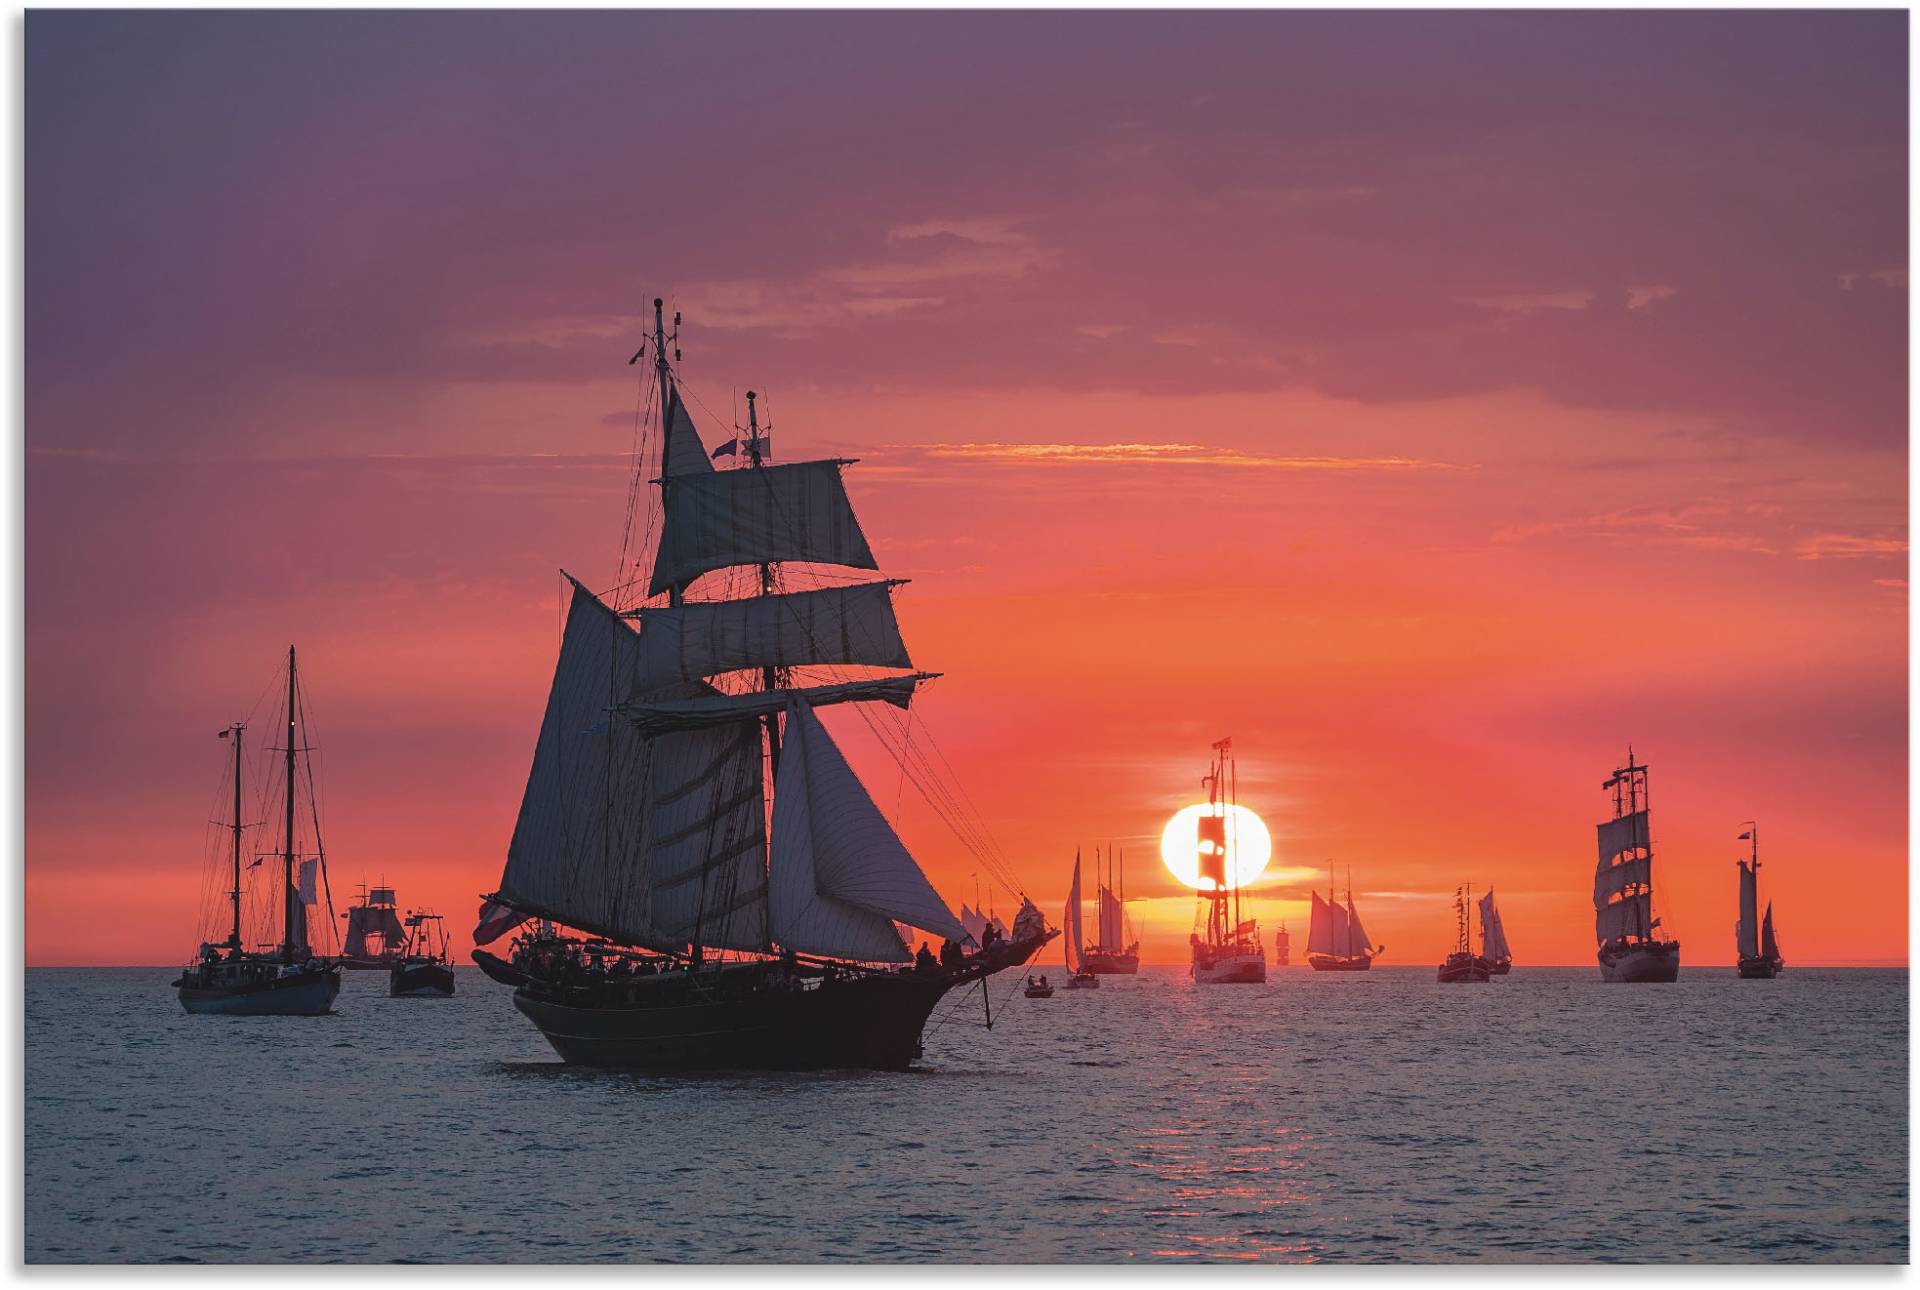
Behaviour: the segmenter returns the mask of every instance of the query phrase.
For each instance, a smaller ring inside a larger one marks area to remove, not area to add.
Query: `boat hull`
[[[1737,966],[1738,976],[1742,979],[1774,979],[1784,968],[1784,963],[1777,959],[1758,957],[1740,959]]]
[[[398,958],[356,958],[348,957],[340,960],[340,967],[352,971],[388,971],[399,963]]]
[[[203,1015],[304,1016],[329,1015],[340,988],[340,970],[335,966],[314,972],[239,985],[194,986],[182,984],[178,990],[179,999],[186,1012]]]
[[[431,962],[395,965],[390,972],[389,993],[391,997],[450,997],[455,993],[456,983],[453,969],[447,964]]]
[[[1602,946],[1598,952],[1598,961],[1604,981],[1611,983],[1671,983],[1676,981],[1680,965],[1680,944],[1676,942],[1641,942],[1622,946]]]
[[[1100,983],[1097,975],[1088,972],[1075,975],[1069,978],[1066,989],[1073,990],[1097,989]]]
[[[1491,976],[1504,976],[1510,974],[1512,965],[1511,960],[1502,959],[1490,963],[1488,970]]]
[[[1054,993],[1053,987],[1027,987],[1024,992],[1026,998],[1051,998]]]
[[[1263,954],[1235,954],[1204,961],[1196,959],[1191,968],[1192,977],[1196,984],[1259,984],[1265,982],[1267,966]]]
[[[1354,972],[1370,970],[1373,959],[1372,955],[1347,956],[1316,954],[1308,954],[1308,964],[1314,971],[1331,972]]]
[[[1084,957],[1084,967],[1086,971],[1099,975],[1137,975],[1139,968],[1139,957],[1137,953],[1114,953],[1098,951],[1088,951]]]
[[[1490,978],[1490,969],[1486,961],[1471,955],[1454,955],[1437,968],[1437,980],[1441,983],[1487,983]]]

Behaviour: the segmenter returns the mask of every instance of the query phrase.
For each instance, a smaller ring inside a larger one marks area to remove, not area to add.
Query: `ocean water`
[[[561,1066],[500,988],[468,969],[453,1000],[387,999],[383,973],[348,973],[335,1016],[313,1019],[188,1017],[173,1000],[167,970],[29,970],[26,977],[25,1250],[27,1261],[1332,1261],[1903,1261],[1908,1257],[1907,973],[1793,970],[1775,982],[1738,982],[1729,969],[1686,968],[1677,986],[1605,987],[1592,969],[1524,969],[1486,986],[1438,986],[1427,967],[1328,976],[1291,968],[1263,987],[1196,987],[1168,968],[1043,1001],[1020,998],[1010,974],[997,980],[991,1031],[977,991],[938,1011],[917,1072],[663,1078]]]

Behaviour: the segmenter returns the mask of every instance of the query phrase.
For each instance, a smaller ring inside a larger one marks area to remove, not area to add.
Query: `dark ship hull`
[[[1085,953],[1084,970],[1099,975],[1137,975],[1139,968],[1139,957],[1137,952],[1124,953],[1090,950]]]
[[[241,979],[230,973],[209,980],[206,974],[191,971],[176,982],[180,1003],[187,1012],[197,1014],[276,1016],[327,1016],[340,988],[341,978],[338,966],[330,966],[286,976],[254,974],[252,979]]]
[[[1370,955],[1345,956],[1309,953],[1307,960],[1308,964],[1314,971],[1356,972],[1369,970],[1374,957]]]
[[[1785,966],[1778,958],[1754,957],[1744,957],[1739,960],[1737,967],[1738,976],[1742,979],[1774,979]]]
[[[1604,981],[1610,983],[1672,983],[1676,981],[1680,965],[1680,945],[1677,941],[1659,942],[1648,941],[1625,944],[1602,945],[1597,954]]]
[[[389,991],[390,997],[452,997],[456,988],[454,971],[449,964],[433,961],[426,962],[397,963],[391,968]]]
[[[661,1071],[865,1069],[904,1072],[922,1054],[922,1031],[934,1007],[952,990],[1029,961],[1053,933],[1021,945],[1001,944],[957,967],[932,970],[797,969],[770,962],[670,971],[588,982],[543,981],[490,954],[475,950],[475,960],[491,978],[516,985],[513,1000],[565,1062],[593,1067]]]
[[[1441,983],[1487,983],[1490,978],[1490,968],[1485,960],[1471,954],[1454,954],[1439,966],[1436,979]]]
[[[1501,959],[1490,962],[1488,968],[1490,975],[1497,976],[1509,975],[1512,967],[1511,959]]]

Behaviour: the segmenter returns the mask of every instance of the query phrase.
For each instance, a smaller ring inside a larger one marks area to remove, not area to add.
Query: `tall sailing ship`
[[[1284,920],[1276,934],[1275,956],[1275,966],[1284,967],[1290,966],[1290,932]]]
[[[406,954],[409,935],[401,920],[394,889],[383,885],[369,888],[363,883],[357,900],[342,916],[348,924],[342,950],[342,966],[349,970],[389,970]]]
[[[1373,946],[1355,907],[1350,872],[1347,902],[1344,908],[1336,902],[1331,869],[1329,891],[1324,901],[1317,892],[1312,892],[1307,962],[1315,971],[1369,971],[1374,959],[1384,952],[1385,946]]]
[[[1503,921],[1495,903],[1494,892],[1490,889],[1479,901],[1481,942],[1481,954],[1491,975],[1506,975],[1511,971],[1512,953],[1504,931]]]
[[[1139,942],[1133,935],[1125,911],[1124,884],[1124,852],[1114,853],[1110,848],[1105,875],[1096,877],[1096,940],[1084,953],[1085,969],[1097,975],[1135,975],[1139,968]],[[1096,847],[1096,875],[1101,873],[1101,854]]]
[[[1612,794],[1614,817],[1597,825],[1599,854],[1593,891],[1599,963],[1605,982],[1676,982],[1680,964],[1680,943],[1666,938],[1652,906],[1652,851],[1650,843],[1648,765],[1635,761],[1631,747],[1627,764],[1617,769],[1601,787]]]
[[[1737,862],[1740,868],[1739,919],[1736,926],[1737,972],[1742,979],[1773,979],[1784,967],[1773,927],[1771,901],[1767,904],[1764,918],[1759,920],[1756,933],[1757,877],[1760,866],[1757,856],[1757,823],[1750,821],[1748,831],[1740,835],[1740,840],[1750,840],[1750,858]]]
[[[1486,959],[1474,953],[1471,946],[1472,901],[1470,887],[1456,888],[1455,908],[1457,924],[1457,937],[1456,948],[1440,965],[1437,971],[1437,980],[1442,983],[1486,983],[1490,978],[1490,965]]]
[[[955,786],[937,778],[922,732],[900,716],[930,672],[913,671],[893,610],[894,579],[847,583],[841,570],[878,568],[844,489],[841,458],[773,464],[750,390],[746,432],[708,454],[690,416],[677,370],[679,315],[670,337],[656,299],[653,334],[632,363],[651,353],[659,419],[658,512],[649,512],[638,559],[628,564],[647,453],[638,453],[620,579],[608,602],[575,580],[552,687],[499,888],[488,897],[473,940],[483,946],[530,919],[506,958],[476,949],[478,961],[567,1062],[638,1068],[905,1068],[919,1056],[928,1015],[948,992],[1027,961],[1055,934],[1026,900],[1010,936],[965,952],[966,929],[941,899],[842,754],[818,713],[830,705],[851,704],[937,811],[1008,891],[1019,887]],[[636,605],[625,603],[627,578],[656,532],[651,571]],[[902,930],[947,941],[937,958],[924,939],[916,955]],[[820,679],[813,669],[862,668]]]
[[[1205,934],[1195,933],[1189,938],[1192,954],[1191,975],[1197,984],[1265,983],[1267,963],[1255,920],[1241,918],[1240,887],[1235,867],[1238,856],[1237,819],[1233,807],[1237,805],[1237,777],[1231,753],[1230,737],[1213,745],[1215,755],[1204,782],[1208,792],[1208,808],[1196,821],[1200,878],[1210,884],[1199,893],[1207,908]]]
[[[248,826],[244,804],[244,743],[247,725],[237,721],[217,735],[230,741],[232,752],[232,820],[222,827],[230,831],[230,929],[224,942],[203,942],[197,959],[185,967],[174,985],[186,1012],[237,1015],[323,1015],[329,1012],[340,987],[340,966],[315,953],[309,934],[308,909],[318,904],[325,871],[309,762],[306,799],[313,808],[314,849],[311,855],[302,851],[297,810],[300,761],[305,721],[298,688],[295,650],[288,648],[284,748],[269,750],[284,754],[284,822],[277,883],[270,884],[263,903],[269,916],[277,912],[278,944],[248,949],[243,936],[243,875],[271,857],[263,855],[243,866],[244,834]]]

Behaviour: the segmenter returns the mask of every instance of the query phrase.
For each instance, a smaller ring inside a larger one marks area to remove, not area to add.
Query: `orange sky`
[[[225,772],[216,730],[248,709],[294,640],[313,697],[336,901],[365,876],[448,914],[461,955],[478,894],[496,885],[554,661],[559,566],[605,587],[620,541],[644,301],[664,290],[685,313],[685,374],[710,444],[738,388],[767,390],[779,456],[855,455],[848,486],[885,573],[913,578],[897,603],[916,663],[945,674],[915,705],[1031,893],[1057,921],[1076,845],[1123,844],[1149,962],[1182,963],[1195,905],[1153,858],[1160,825],[1195,794],[1214,739],[1234,737],[1242,800],[1268,821],[1277,852],[1252,901],[1264,927],[1304,927],[1306,891],[1337,861],[1390,964],[1432,964],[1450,947],[1453,886],[1495,887],[1521,963],[1591,963],[1590,883],[1602,782],[1631,745],[1653,768],[1657,904],[1690,965],[1730,963],[1740,822],[1761,819],[1763,880],[1790,964],[1906,962],[1907,716],[1905,61],[1904,15],[1217,15],[1170,33],[1151,16],[1019,16],[907,19],[622,15],[474,20],[35,15],[28,33],[28,387],[27,952],[30,964],[179,962],[203,934],[203,823]],[[825,716],[949,901],[972,900],[975,865],[848,713]],[[739,38],[787,57],[642,89],[615,57]],[[638,174],[620,131],[678,93],[687,115]],[[1009,52],[982,96],[974,41]],[[404,59],[413,38],[438,51],[424,79]],[[1475,66],[1478,95],[1424,66]],[[143,159],[147,131],[172,139],[166,168]],[[517,61],[529,29],[551,43],[531,69]]]

